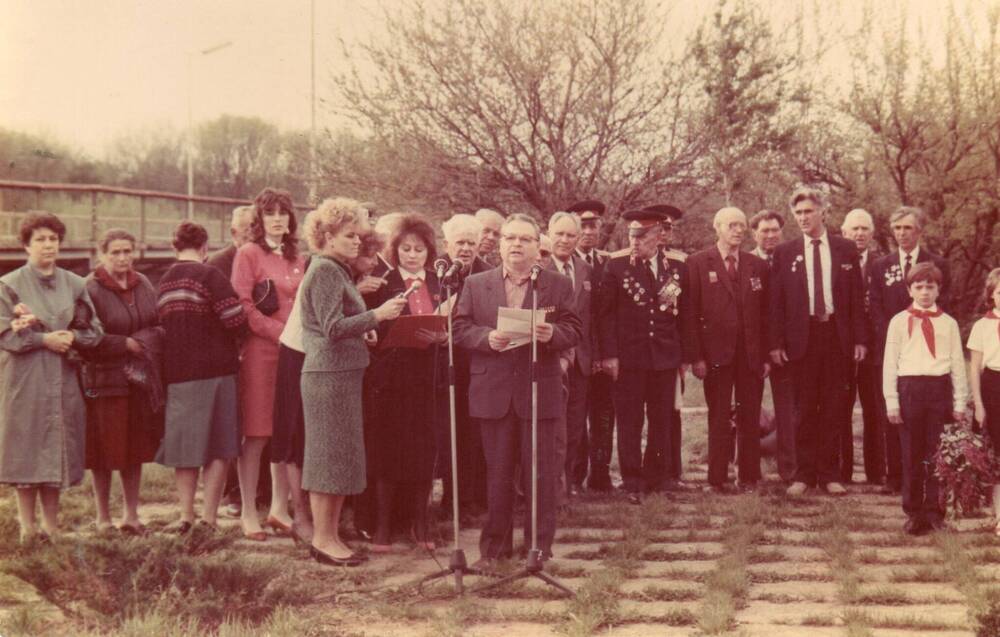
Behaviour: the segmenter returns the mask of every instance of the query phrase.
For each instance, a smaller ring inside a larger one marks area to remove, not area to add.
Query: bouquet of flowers
[[[966,516],[977,511],[988,501],[992,485],[1000,482],[1000,472],[997,467],[992,444],[984,436],[958,424],[948,424],[941,437],[937,453],[934,458],[934,470],[941,486],[941,498],[951,505],[956,516],[962,515]]]

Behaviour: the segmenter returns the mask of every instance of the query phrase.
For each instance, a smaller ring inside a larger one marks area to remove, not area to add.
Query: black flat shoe
[[[185,535],[189,533],[193,527],[192,523],[188,521],[181,521],[173,530],[175,534],[181,535]]]
[[[318,562],[322,564],[337,566],[355,567],[362,563],[358,556],[354,554],[347,558],[337,558],[326,553],[310,545],[310,556]]]

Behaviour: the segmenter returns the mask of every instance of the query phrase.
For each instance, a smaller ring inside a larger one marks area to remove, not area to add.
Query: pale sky
[[[99,156],[115,135],[167,125],[182,130],[187,124],[186,56],[192,51],[193,118],[196,125],[224,113],[259,116],[284,128],[308,128],[310,113],[310,0],[0,0],[0,127],[45,134],[61,142]],[[378,32],[381,12],[378,0],[316,0],[317,64],[317,91],[320,98],[328,95],[329,73],[344,69],[338,38],[350,41]],[[815,5],[811,0],[774,0],[761,3],[773,13],[795,6],[824,6],[851,19],[867,1],[880,9],[904,6],[926,28],[940,24],[938,0],[853,0]],[[671,28],[682,42],[707,8],[715,5],[708,0],[679,0],[671,16]],[[233,44],[207,56],[197,52],[225,42]],[[319,108],[319,126],[338,124]],[[978,0],[956,0],[960,6]]]

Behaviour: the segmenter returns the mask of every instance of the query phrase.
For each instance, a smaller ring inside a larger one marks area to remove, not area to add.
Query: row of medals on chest
[[[670,269],[668,273],[667,281],[659,290],[656,295],[656,299],[659,304],[659,310],[665,312],[670,310],[675,317],[678,313],[677,300],[682,291],[679,280],[680,276],[677,271]],[[627,274],[623,280],[623,288],[626,294],[631,296],[634,302],[640,306],[646,305],[647,301],[645,286],[633,275]]]

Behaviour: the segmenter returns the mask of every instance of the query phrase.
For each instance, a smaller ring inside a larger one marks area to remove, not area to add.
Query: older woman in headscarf
[[[38,533],[36,501],[41,500],[43,538],[57,532],[60,489],[77,484],[83,479],[84,469],[86,413],[78,377],[79,353],[75,348],[92,348],[102,339],[103,331],[82,278],[56,266],[60,246],[65,237],[66,227],[56,216],[48,213],[31,213],[21,223],[19,236],[28,257],[26,264],[0,278],[0,483],[16,486],[21,541],[27,541]]]

